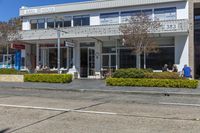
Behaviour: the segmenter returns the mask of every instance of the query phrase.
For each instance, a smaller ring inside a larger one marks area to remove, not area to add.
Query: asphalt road
[[[162,133],[160,132],[169,133],[199,133],[200,129],[200,97],[191,97],[155,95],[138,95],[116,94],[75,92],[59,91],[38,90],[22,89],[4,89],[0,88],[0,133],[3,133],[3,129],[7,133]]]

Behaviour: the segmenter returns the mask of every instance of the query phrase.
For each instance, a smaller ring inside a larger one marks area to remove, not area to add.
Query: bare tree
[[[146,55],[151,54],[149,53],[154,53],[158,52],[158,46],[155,40],[154,34],[151,31],[160,27],[160,23],[158,21],[154,21],[146,15],[141,13],[136,16],[133,16],[129,19],[128,19],[127,23],[125,23],[121,24],[120,29],[120,30],[122,33],[122,37],[124,45],[125,45],[132,50],[133,53],[136,54],[137,58],[137,68],[141,68],[141,54],[144,54],[144,68],[146,68]]]
[[[12,42],[16,41],[20,38],[19,33],[18,31],[21,30],[21,23],[22,25],[20,18],[13,18],[8,21],[6,22],[0,22],[0,47],[6,47],[7,51],[6,49],[7,53],[6,51],[7,57],[6,55],[7,59],[5,60],[8,60],[9,50],[9,48]]]

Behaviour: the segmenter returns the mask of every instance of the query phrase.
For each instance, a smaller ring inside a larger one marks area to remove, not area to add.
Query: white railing
[[[87,37],[91,37],[110,36],[117,36],[121,35],[120,31],[119,30],[120,24],[114,24],[110,25],[104,25],[86,26],[71,27],[65,28],[60,28],[60,30],[65,31],[61,33],[61,38],[70,38]],[[161,27],[160,27],[157,29],[153,29],[152,28],[151,33],[180,33],[187,32],[188,30],[188,20],[184,20],[186,19],[182,20],[176,20],[164,21],[160,21]],[[57,37],[56,30],[54,29],[40,29],[38,30],[33,30],[21,31],[21,39],[24,40],[31,40],[50,39],[56,39]]]

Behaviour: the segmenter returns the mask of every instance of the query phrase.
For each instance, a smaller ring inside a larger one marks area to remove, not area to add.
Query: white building
[[[171,66],[176,63],[180,72],[185,63],[187,64],[197,71],[200,60],[197,52],[196,57],[194,52],[200,49],[194,45],[194,23],[193,21],[194,15],[190,16],[191,13],[194,14],[196,8],[198,8],[198,4],[188,0],[97,0],[95,1],[51,5],[38,7],[22,7],[20,10],[20,16],[23,20],[22,40],[25,45],[25,50],[23,50],[22,58],[25,58],[24,65],[26,69],[31,68],[35,68],[40,65],[49,67],[52,70],[57,69],[57,47],[58,41],[57,28],[61,33],[61,49],[60,62],[61,70],[65,70],[71,73],[78,72],[78,77],[94,78],[92,77],[99,78],[104,70],[111,68],[114,69],[123,68],[136,67],[136,56],[132,54],[130,50],[122,45],[119,28],[120,24],[126,22],[127,18],[140,12],[144,12],[154,19],[159,19],[162,26],[159,29],[152,31],[157,37],[157,41],[159,45],[159,53],[147,55],[147,68],[152,68],[155,70],[161,70],[164,64]]]

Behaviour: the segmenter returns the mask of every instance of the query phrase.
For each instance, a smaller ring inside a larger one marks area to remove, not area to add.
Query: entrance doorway
[[[80,51],[81,60],[80,65],[80,77],[85,78],[89,78],[95,75],[95,48],[93,47],[83,47],[85,48],[81,48]]]

